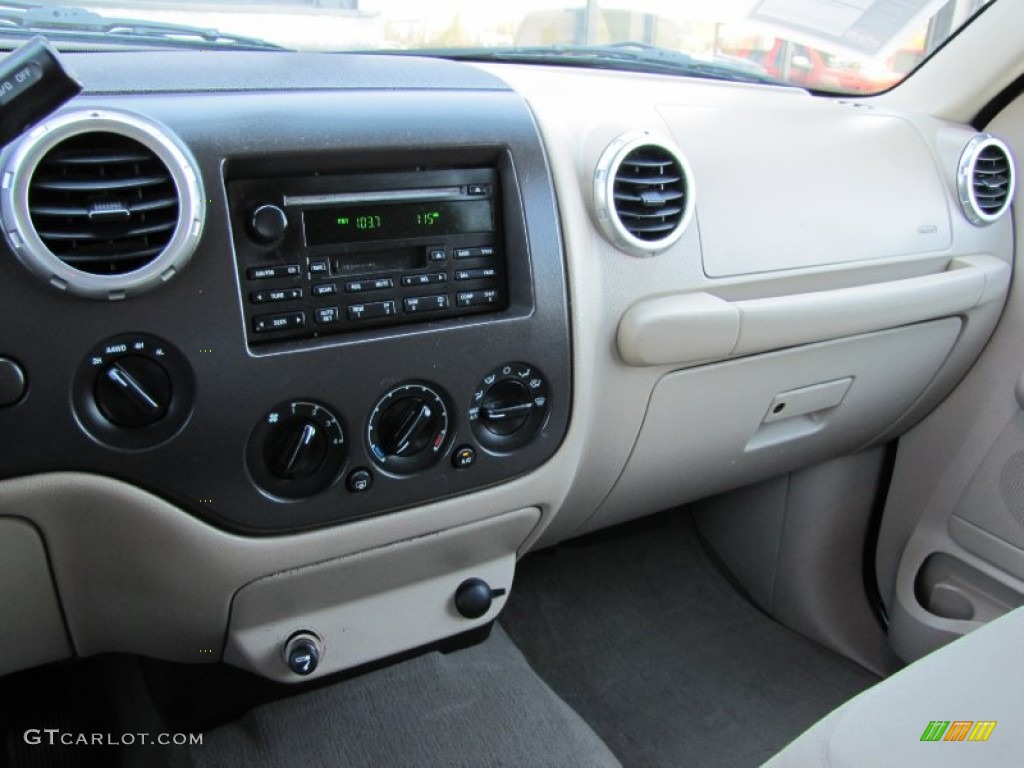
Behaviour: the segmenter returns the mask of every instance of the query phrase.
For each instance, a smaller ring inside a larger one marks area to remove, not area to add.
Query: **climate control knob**
[[[247,463],[249,471],[257,485],[275,496],[292,499],[308,497],[325,489],[337,478],[345,462],[347,451],[344,430],[339,419],[327,406],[314,401],[298,400],[280,404],[268,412],[251,432],[247,449]]]
[[[386,470],[399,474],[409,474],[426,468],[436,463],[446,450],[451,429],[449,410],[444,398],[434,387],[419,383],[407,383],[393,389],[380,398],[372,411],[367,431],[367,438],[372,456]]]
[[[468,413],[471,429],[480,444],[496,452],[508,452],[521,447],[534,438],[547,416],[549,405],[548,385],[542,374],[535,368],[524,363],[510,362],[494,368],[483,378],[474,391]]]
[[[324,429],[315,421],[292,417],[280,428],[272,432],[265,446],[264,457],[267,467],[273,475],[284,480],[300,480],[313,476],[321,467],[328,454],[328,440]]]

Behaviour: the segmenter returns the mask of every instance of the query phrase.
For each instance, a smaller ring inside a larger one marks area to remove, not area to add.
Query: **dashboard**
[[[1009,284],[1012,242],[1005,200],[978,198],[987,164],[1013,166],[1004,144],[964,126],[785,88],[534,66],[474,65],[404,57],[122,52],[68,56],[86,91],[3,153],[4,256],[0,270],[0,519],[9,534],[0,551],[18,560],[20,631],[0,638],[11,670],[74,654],[124,651],[195,663],[221,659],[283,682],[345,669],[492,621],[512,585],[516,557],[530,549],[888,441],[924,417],[962,377],[996,325]]]

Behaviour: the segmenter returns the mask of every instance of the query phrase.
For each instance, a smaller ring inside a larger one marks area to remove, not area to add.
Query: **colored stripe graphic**
[[[919,740],[923,742],[935,742],[939,741],[954,742],[972,741],[983,742],[988,740],[997,725],[997,721],[930,721]]]
[[[977,721],[968,738],[969,741],[987,741],[995,728],[997,721]]]
[[[940,741],[946,730],[950,724],[950,721],[930,721],[919,741]]]
[[[974,723],[973,721],[954,721],[946,733],[943,741],[964,741],[967,737]]]

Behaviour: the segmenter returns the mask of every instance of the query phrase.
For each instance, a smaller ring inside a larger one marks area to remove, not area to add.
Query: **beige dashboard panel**
[[[309,632],[322,640],[322,657],[313,677],[328,674],[458,634],[494,620],[507,596],[496,597],[489,611],[477,619],[466,619],[455,610],[453,595],[464,579],[481,578],[494,589],[511,590],[516,551],[541,517],[538,509],[525,509],[471,525],[262,578],[240,589],[233,601],[225,661],[282,682],[302,681],[286,667],[282,653],[288,638],[298,632]]]
[[[993,256],[955,258],[947,270],[936,274],[850,288],[728,302],[705,292],[667,296],[641,301],[627,312],[619,326],[618,345],[620,354],[629,364],[644,365],[696,362],[705,359],[745,355],[908,324],[963,313],[1004,296],[1010,281],[1010,266]]]
[[[41,538],[34,527],[23,520],[12,518],[0,518],[0,652],[0,675],[9,672],[69,657],[72,653],[53,582],[50,575],[48,557]]]
[[[747,107],[742,110],[688,106],[662,106],[658,108],[681,147],[708,147],[711,151],[689,152],[700,189],[699,211],[705,271],[711,278],[861,261],[943,250],[951,244],[951,229],[948,206],[934,160],[914,128],[903,119],[862,110],[831,108],[819,104],[816,117],[794,109]],[[734,154],[733,148],[749,144],[752,130],[771,144],[771,151],[758,157],[756,172]]]
[[[654,389],[643,427],[628,463],[611,494],[586,528],[596,528],[773,476],[864,447],[912,405],[937,372],[958,338],[962,323],[958,318],[947,319],[666,374]],[[836,395],[815,412],[796,406],[790,412],[777,407],[799,399],[806,388],[823,385]]]

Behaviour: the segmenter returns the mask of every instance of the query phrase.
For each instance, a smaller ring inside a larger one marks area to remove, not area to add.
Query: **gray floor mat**
[[[824,714],[878,680],[871,673],[775,623],[743,599],[714,567],[701,548],[688,516],[682,512],[657,518],[651,526],[632,534],[565,546],[531,556],[520,562],[512,594],[500,620],[533,667],[597,732],[626,766],[758,766]]]
[[[620,765],[592,730],[537,677],[505,634],[498,627],[485,643],[447,655],[432,653],[351,680],[260,707],[235,722],[204,734],[204,745],[175,753],[179,765],[251,768],[299,766],[324,766],[388,768],[394,766],[573,766],[584,768]]]

